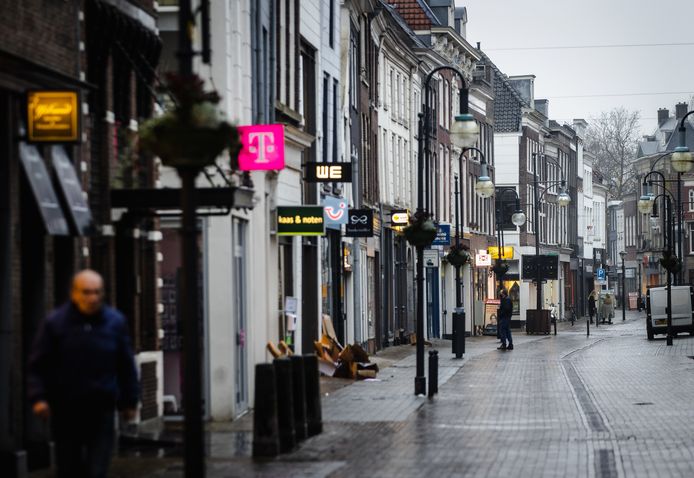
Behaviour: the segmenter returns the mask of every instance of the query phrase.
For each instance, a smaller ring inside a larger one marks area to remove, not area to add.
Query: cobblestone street
[[[442,341],[436,344],[441,354],[439,393],[433,400],[412,396],[415,361],[414,348],[392,348],[377,358],[388,366],[379,373],[379,381],[359,382],[335,388],[323,396],[324,433],[303,442],[294,452],[268,461],[254,461],[250,456],[251,435],[248,418],[211,432],[208,476],[289,476],[296,477],[399,476],[436,476],[603,477],[694,476],[694,435],[690,430],[694,412],[690,402],[694,392],[693,375],[694,339],[681,334],[673,347],[666,347],[664,338],[647,342],[643,316],[630,312],[626,321],[591,329],[591,336],[586,338],[584,321],[560,324],[558,336],[530,336],[515,332],[515,351],[497,351],[494,337],[469,338],[464,360],[454,360],[448,349],[450,342]],[[130,454],[114,460],[113,476],[150,476],[164,478],[183,476],[179,457],[155,458]]]

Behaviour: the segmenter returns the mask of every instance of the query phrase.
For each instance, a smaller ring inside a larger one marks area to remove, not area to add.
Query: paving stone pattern
[[[664,338],[647,342],[643,315],[629,312],[628,321],[592,328],[590,338],[585,335],[585,321],[559,324],[558,336],[532,336],[516,333],[514,339],[515,351],[496,351],[497,342],[492,336],[468,340],[465,358],[457,361],[449,352],[450,342],[436,342],[440,357],[439,393],[433,400],[414,396],[415,349],[379,373],[379,381],[359,382],[330,391],[323,399],[324,432],[303,442],[294,452],[264,462],[251,459],[249,431],[222,431],[211,434],[208,477],[459,477],[690,477],[694,476],[694,359],[694,338],[682,335],[668,348]],[[170,478],[183,476],[180,461],[162,460],[160,470],[145,476]],[[144,476],[136,473],[120,474],[140,457],[114,463],[114,476]]]

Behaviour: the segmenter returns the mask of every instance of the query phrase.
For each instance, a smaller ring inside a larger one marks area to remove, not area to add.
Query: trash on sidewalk
[[[378,371],[378,367],[376,363],[371,363],[368,355],[360,345],[356,344],[348,345],[344,347],[338,342],[330,316],[323,314],[323,333],[320,340],[314,342],[314,346],[319,362],[319,370],[323,375],[341,378],[358,379],[371,379],[375,378]]]

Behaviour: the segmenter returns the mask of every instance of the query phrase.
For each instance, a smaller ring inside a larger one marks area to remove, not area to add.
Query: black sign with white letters
[[[307,162],[305,165],[305,180],[308,182],[335,182],[348,183],[352,182],[352,167],[351,163],[337,162]]]
[[[348,214],[348,220],[346,227],[345,236],[350,237],[371,237],[374,235],[373,220],[373,211],[370,209],[349,209]]]

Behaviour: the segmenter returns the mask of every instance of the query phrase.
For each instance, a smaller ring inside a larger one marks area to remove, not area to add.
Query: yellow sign
[[[79,140],[78,115],[78,95],[76,91],[32,91],[28,93],[27,100],[28,140],[35,142],[74,142]]]
[[[502,260],[512,260],[514,257],[514,250],[512,246],[504,246],[502,252]],[[494,246],[488,247],[488,252],[492,259],[498,259],[498,247]]]
[[[407,211],[393,211],[391,215],[391,223],[394,224],[402,224],[407,225],[409,221],[409,212]]]

